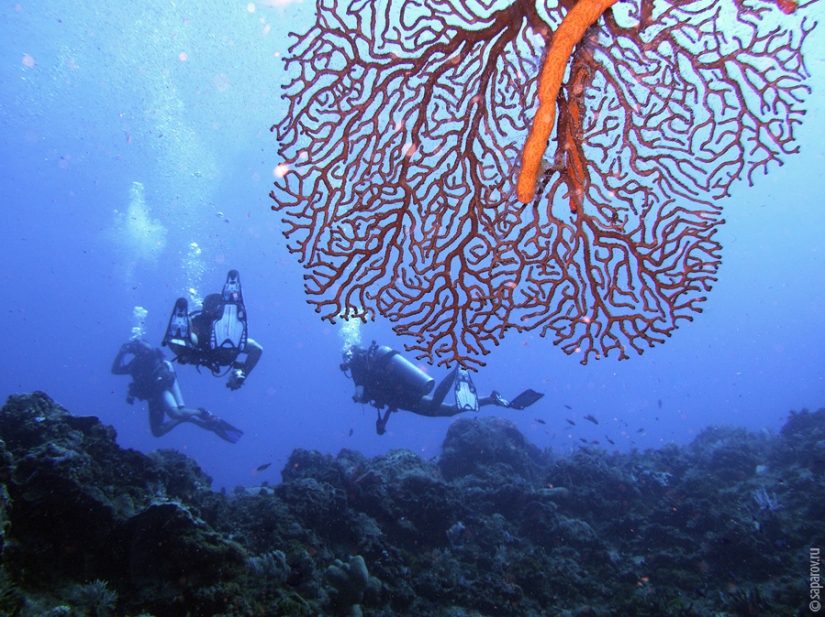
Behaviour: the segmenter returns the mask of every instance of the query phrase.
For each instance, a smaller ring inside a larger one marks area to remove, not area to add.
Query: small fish
[[[662,406],[662,400],[660,399],[658,399],[658,406],[661,410]]]
[[[599,424],[598,420],[592,415],[588,414],[589,415],[584,416],[584,420],[585,419],[597,425]]]
[[[263,471],[270,467],[272,463],[266,463],[261,465],[256,468],[256,471]]]
[[[636,431],[638,433],[643,433],[645,429],[643,428],[641,428]]]
[[[611,445],[615,445],[615,442],[608,437],[606,435],[605,438]]]
[[[572,410],[572,407],[568,405],[565,404],[564,407],[570,410]]]
[[[600,442],[597,440],[593,440],[591,443],[595,445],[600,445]]]
[[[589,443],[586,439],[582,438],[580,438],[580,441],[586,444]]]
[[[353,434],[354,430],[352,427],[349,431],[349,436],[351,437]]]
[[[569,419],[566,419],[566,420],[570,425],[575,426],[576,424],[575,422]]]
[[[535,421],[543,425],[547,423],[543,420],[539,418],[535,418]]]

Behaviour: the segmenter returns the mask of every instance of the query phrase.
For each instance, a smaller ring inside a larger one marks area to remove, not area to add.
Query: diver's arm
[[[115,357],[111,370],[112,374],[119,375],[130,374],[131,362],[125,363],[123,361],[126,355],[133,354],[133,345],[132,340],[123,344]]]
[[[234,361],[232,365],[233,370],[231,372],[226,387],[234,391],[240,388],[244,383],[249,374],[258,362],[262,354],[263,348],[252,339],[247,339],[247,346],[245,351],[246,355],[244,362]]]
[[[263,350],[262,346],[252,339],[248,337],[246,349],[245,348],[246,357],[243,363],[238,366],[236,361],[236,364],[235,368],[241,369],[247,378],[257,364],[261,357]]]

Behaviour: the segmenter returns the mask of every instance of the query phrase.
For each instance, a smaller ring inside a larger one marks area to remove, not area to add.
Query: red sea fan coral
[[[607,9],[575,46],[557,97],[555,127],[535,181],[536,195],[523,205],[515,193],[522,149],[538,105],[538,74],[554,33],[575,0],[562,0],[552,8],[533,1],[487,2],[483,0],[318,0],[316,25],[290,49],[287,117],[274,127],[281,144],[273,209],[282,214],[289,247],[304,263],[307,299],[327,319],[381,315],[391,320],[397,333],[414,337],[419,358],[472,365],[510,330],[549,332],[566,353],[580,352],[582,363],[615,350],[620,360],[665,340],[682,320],[691,320],[717,276],[721,247],[713,236],[722,222],[719,201],[738,177],[749,180],[795,150],[794,133],[802,119],[807,75],[800,48],[813,26],[790,0],[643,0]]]

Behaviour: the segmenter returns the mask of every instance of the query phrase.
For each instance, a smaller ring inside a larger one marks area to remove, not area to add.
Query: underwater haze
[[[7,2],[0,7],[0,238],[0,281],[5,295],[1,316],[0,395],[42,391],[75,414],[94,415],[116,428],[118,444],[145,452],[167,447],[191,455],[220,488],[281,482],[280,472],[295,448],[335,454],[345,447],[370,456],[405,447],[428,459],[436,456],[453,418],[426,418],[403,411],[393,415],[383,436],[375,434],[375,408],[353,402],[353,384],[339,368],[345,337],[340,324],[324,323],[304,298],[304,269],[287,250],[281,219],[268,196],[279,160],[276,136],[268,130],[288,112],[281,97],[291,32],[304,32],[314,24],[314,4],[277,0],[257,4],[227,0],[163,2],[151,0],[137,3]],[[563,454],[595,441],[607,449],[625,451],[688,443],[707,426],[725,424],[777,432],[792,411],[825,407],[825,110],[825,30],[819,25],[803,45],[812,91],[798,136],[799,152],[748,183],[737,181],[724,205],[722,267],[700,315],[682,324],[666,342],[620,363],[612,356],[583,365],[534,332],[508,334],[473,378],[481,395],[496,389],[509,398],[530,387],[546,395],[526,411],[484,408],[478,414],[505,416],[535,445]],[[145,402],[126,403],[127,378],[110,373],[113,356],[138,327],[153,344],[160,345],[175,300],[220,291],[230,268],[240,271],[252,338],[264,346],[263,358],[242,389],[233,392],[205,370],[175,365],[186,405],[205,408],[245,431],[238,444],[227,443],[193,425],[183,424],[159,439],[150,434]],[[380,319],[346,335],[400,349],[412,340],[395,337],[389,323]],[[807,7],[811,18],[823,21],[825,6]],[[437,380],[447,371],[441,367],[422,365]],[[146,310],[145,322],[136,323],[136,306]]]

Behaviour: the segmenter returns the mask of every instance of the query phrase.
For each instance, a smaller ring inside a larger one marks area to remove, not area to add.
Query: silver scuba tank
[[[435,380],[390,347],[386,346],[381,346],[374,350],[375,362],[388,374],[394,376],[396,385],[408,391],[414,391],[420,397],[429,394],[434,388]]]

